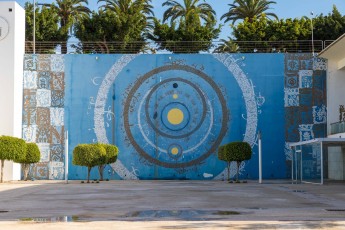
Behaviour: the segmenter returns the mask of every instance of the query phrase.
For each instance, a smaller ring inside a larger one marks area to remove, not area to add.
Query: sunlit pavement
[[[27,182],[13,182],[0,184],[0,229],[116,229],[240,229],[345,229],[345,183],[328,183],[324,185],[302,184],[292,184],[287,181],[264,181],[263,185],[254,181],[238,184],[232,184],[222,181],[114,181],[86,184],[79,181],[70,181],[68,185],[60,181],[31,181]]]

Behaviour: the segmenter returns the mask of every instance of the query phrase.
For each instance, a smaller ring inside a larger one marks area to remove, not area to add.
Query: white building
[[[327,125],[328,129],[327,130],[328,138],[345,138],[345,33],[321,52],[319,56],[328,60],[327,83]],[[336,147],[329,147],[328,160],[328,175],[329,179],[341,180],[345,180],[345,148],[340,146]]]
[[[6,135],[18,137],[22,137],[22,115],[23,81],[23,62],[25,39],[25,11],[19,4],[14,1],[1,1],[0,4],[0,90],[1,94],[0,99],[0,109],[1,113],[0,126],[0,135]],[[6,161],[5,163],[4,180],[7,181],[20,179],[20,165],[15,163]]]

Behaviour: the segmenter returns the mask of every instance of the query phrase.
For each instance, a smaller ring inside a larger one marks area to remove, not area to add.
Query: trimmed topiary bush
[[[40,160],[40,151],[36,143],[26,143],[26,153],[24,158],[14,161],[22,164],[23,168],[24,179],[25,181],[28,179],[28,175],[30,167],[30,164],[39,162]]]
[[[88,167],[88,174],[87,183],[90,183],[90,172],[92,168],[93,167],[99,165],[104,157],[106,156],[106,151],[104,147],[98,144],[79,144],[74,148],[73,152],[73,156],[72,163],[75,165],[84,166]]]
[[[100,181],[103,181],[103,175],[104,169],[107,164],[110,164],[116,162],[118,154],[118,150],[117,146],[109,144],[98,144],[104,147],[106,151],[106,156],[101,158],[100,160],[100,164],[98,166],[100,177]]]
[[[238,180],[239,174],[239,168],[242,162],[242,161],[251,159],[252,154],[252,150],[250,145],[246,142],[232,142],[222,146],[220,146],[218,152],[218,157],[219,159],[227,162],[228,164],[228,179],[229,181],[230,165],[232,161],[236,161],[237,163],[237,170],[236,181],[240,181]]]
[[[3,172],[4,164],[5,160],[11,160],[16,162],[24,158],[25,157],[26,149],[26,144],[24,140],[23,139],[9,136],[0,136],[0,150],[1,170],[1,177],[0,181],[2,184],[3,180]]]

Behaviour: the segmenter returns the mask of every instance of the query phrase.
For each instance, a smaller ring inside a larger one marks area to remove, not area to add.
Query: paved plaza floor
[[[262,185],[253,180],[246,183],[237,184],[220,181],[112,181],[86,184],[79,181],[71,181],[67,184],[60,181],[31,181],[27,182],[12,182],[0,184],[0,229],[118,229],[345,229],[345,183],[328,183],[324,185],[304,184],[292,184],[288,181],[265,181]]]

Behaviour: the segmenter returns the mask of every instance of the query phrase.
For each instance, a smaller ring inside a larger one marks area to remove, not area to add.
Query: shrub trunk
[[[98,168],[99,169],[100,181],[103,181],[104,177],[103,177],[105,165],[99,165]]]
[[[23,166],[24,180],[27,181],[28,180],[28,176],[30,167],[30,164],[25,164],[24,162]]]
[[[92,168],[93,167],[88,167],[88,172],[87,183],[90,183],[90,172]]]
[[[240,168],[241,161],[237,161],[237,172],[236,179],[237,183],[239,180],[239,166]]]
[[[2,159],[1,162],[1,176],[0,183],[3,183],[3,175],[4,161],[6,160]]]

